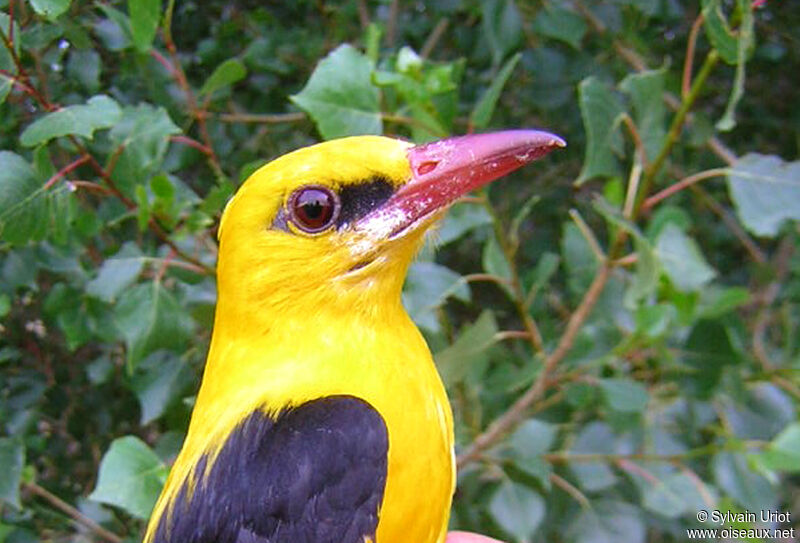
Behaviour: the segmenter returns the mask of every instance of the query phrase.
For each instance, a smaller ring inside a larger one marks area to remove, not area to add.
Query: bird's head
[[[375,295],[397,306],[408,265],[421,245],[425,232],[458,197],[564,145],[563,139],[545,132],[520,130],[452,138],[416,146],[401,140],[375,136],[361,136],[335,140],[303,148],[283,156],[260,168],[244,183],[225,210],[220,227],[220,249],[218,269],[219,303],[248,308],[254,312],[278,312],[288,316],[296,307],[340,310],[374,306]]]

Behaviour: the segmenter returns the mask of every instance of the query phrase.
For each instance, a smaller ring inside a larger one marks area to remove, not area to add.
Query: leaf
[[[572,453],[605,454],[615,454],[615,437],[608,425],[601,422],[593,422],[584,426],[576,438],[570,450]],[[577,478],[582,488],[587,491],[597,491],[605,489],[616,484],[617,478],[605,462],[578,462],[570,464],[570,468]]]
[[[563,42],[571,46],[577,50],[580,50],[581,42],[587,31],[587,25],[582,16],[570,10],[550,3],[546,3],[543,8],[539,11],[533,23],[533,29],[540,34]]]
[[[23,442],[19,439],[15,438],[6,438],[0,438],[0,471],[0,503],[4,502],[13,506],[17,509],[21,509],[19,490],[22,478],[22,473],[25,462],[25,451]]]
[[[327,139],[351,135],[370,134],[381,134],[382,124],[379,101],[379,91],[371,82],[372,64],[368,58],[353,47],[346,44],[340,46],[321,61],[300,93],[289,98],[313,118],[322,136]]]
[[[527,487],[506,479],[498,488],[489,504],[489,511],[494,521],[505,531],[511,535],[518,541],[531,541],[533,535],[539,527],[545,515],[545,501],[540,495]]]
[[[687,513],[695,512],[708,507],[698,486],[699,482],[683,472],[671,474],[655,482],[646,483],[643,494],[643,504],[645,508],[663,517],[675,519]]]
[[[725,62],[731,65],[738,64],[743,60],[740,49],[741,47],[749,56],[754,46],[754,38],[752,24],[752,9],[748,0],[735,0],[742,15],[741,23],[738,30],[733,31],[722,11],[722,0],[702,0],[702,14],[704,18],[704,30],[709,40]]]
[[[761,475],[750,468],[745,455],[739,453],[721,452],[713,457],[712,465],[714,476],[718,486],[741,506],[752,511],[757,511],[767,509],[773,509],[776,505],[776,489],[770,482]]]
[[[491,223],[491,217],[486,209],[482,206],[469,203],[455,203],[448,211],[440,226],[435,232],[437,245],[445,245],[460,238],[468,232],[483,225]]]
[[[646,388],[638,382],[623,378],[605,378],[598,381],[605,400],[608,406],[615,411],[631,413],[642,413],[647,406],[649,399],[649,395]]]
[[[435,355],[436,365],[446,385],[451,386],[461,381],[468,370],[472,367],[488,362],[486,351],[497,342],[495,336],[498,330],[494,315],[490,310],[485,310],[474,323],[464,327],[455,342]]]
[[[595,177],[612,177],[620,174],[619,163],[614,153],[621,154],[622,140],[618,125],[619,118],[624,111],[618,98],[609,87],[592,75],[584,80],[578,86],[580,108],[587,139],[587,144],[583,167],[575,184],[579,185]]]
[[[508,280],[510,280],[512,273],[510,265],[495,235],[490,235],[484,246],[482,258],[483,269],[489,274]],[[505,290],[509,291],[508,286],[502,285]]]
[[[784,162],[777,156],[748,153],[734,164],[727,178],[729,194],[735,205],[737,214],[740,220],[749,231],[758,236],[775,237],[786,220],[800,221],[800,161]]]
[[[136,371],[131,379],[131,387],[139,401],[141,413],[140,424],[145,425],[162,416],[170,405],[176,402],[179,396],[192,381],[192,373],[184,360],[169,351],[158,351],[150,355],[139,364]]]
[[[507,55],[519,46],[523,37],[522,18],[513,0],[483,0],[481,4],[483,35],[488,42],[492,57],[493,66],[498,66]]]
[[[23,146],[31,147],[45,143],[52,139],[69,135],[77,135],[91,140],[95,130],[113,127],[120,120],[122,111],[116,101],[105,95],[96,95],[88,100],[86,104],[69,106],[47,114],[35,121],[24,130],[20,137],[20,142]]]
[[[729,330],[718,321],[702,319],[697,322],[691,330],[684,346],[683,353],[684,363],[693,370],[692,374],[682,381],[682,388],[688,393],[693,393],[702,398],[706,398],[715,392],[718,383],[725,367],[739,362],[739,356],[734,347],[734,341]]]
[[[50,20],[54,20],[68,10],[70,5],[70,0],[31,0],[30,3],[36,13]]]
[[[549,477],[552,471],[551,465],[542,458],[543,454],[549,451],[554,442],[557,435],[557,426],[535,419],[528,419],[517,428],[508,440],[509,448],[507,456],[517,468],[534,477],[547,489],[550,484]]]
[[[415,262],[410,265],[402,295],[403,304],[411,317],[418,325],[432,331],[436,331],[440,328],[434,310],[444,303],[448,297],[452,296],[467,302],[470,298],[470,291],[460,275],[446,267],[430,262]]]
[[[226,60],[216,67],[209,77],[204,82],[199,92],[200,95],[211,95],[216,91],[226,87],[230,86],[246,77],[247,73],[245,65],[238,58],[231,58]]]
[[[133,516],[142,519],[148,518],[166,480],[168,469],[155,453],[141,440],[133,435],[115,439],[101,461],[97,484],[89,499],[121,508]]]
[[[68,75],[78,81],[85,90],[91,93],[96,93],[100,86],[101,62],[101,56],[95,51],[91,49],[85,50],[74,50],[70,53],[67,65],[67,69]]]
[[[603,499],[593,503],[591,508],[582,509],[567,531],[567,540],[583,543],[616,543],[622,541],[626,543],[645,543],[646,527],[639,509],[628,503],[607,499]]]
[[[766,448],[759,456],[761,464],[770,469],[782,471],[789,473],[796,473],[800,472],[800,423],[794,422],[785,427]]]
[[[473,109],[469,119],[472,125],[478,128],[485,128],[489,123],[501,93],[509,78],[521,57],[521,53],[517,53],[509,59],[493,79],[491,84]]]
[[[561,242],[561,250],[566,270],[569,289],[573,294],[582,295],[594,277],[598,264],[589,244],[576,225],[571,222],[565,222]]]
[[[665,89],[666,69],[662,68],[628,75],[620,84],[620,89],[630,97],[635,115],[635,123],[642,140],[646,155],[650,161],[654,160],[662,147],[666,133],[664,122],[666,112],[663,94]]]
[[[678,290],[686,292],[699,290],[716,276],[716,271],[708,265],[695,241],[684,233],[680,228],[673,223],[669,223],[662,229],[655,243],[656,253],[666,274]]]
[[[145,53],[149,51],[151,47],[157,31],[161,14],[161,0],[128,0],[128,6],[133,44],[140,53]]]
[[[136,106],[124,106],[121,118],[110,132],[109,136],[114,145],[123,149],[117,160],[114,173],[121,191],[130,196],[134,195],[135,186],[144,183],[161,168],[169,143],[170,136],[181,133],[164,108],[143,103]]]
[[[105,260],[101,266],[96,277],[86,284],[86,293],[106,302],[112,302],[126,289],[135,282],[145,264],[138,246],[131,242],[126,242],[114,256]]]
[[[19,245],[32,241],[40,241],[50,234],[64,234],[68,229],[72,214],[73,195],[66,184],[62,183],[46,191],[43,186],[44,182],[27,162],[16,154],[6,151],[0,151],[0,239],[12,244]]]
[[[192,333],[192,321],[170,292],[158,281],[148,283],[138,285],[124,292],[115,306],[115,322],[126,342],[129,371],[134,369],[139,361],[154,351],[161,349],[169,349],[177,351],[184,349]]]

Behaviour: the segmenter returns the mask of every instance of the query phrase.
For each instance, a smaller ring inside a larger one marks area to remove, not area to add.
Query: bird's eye
[[[289,215],[294,225],[301,230],[308,233],[319,233],[330,227],[336,220],[339,214],[340,204],[337,194],[326,187],[313,185],[303,187],[295,191],[291,196],[288,203]]]

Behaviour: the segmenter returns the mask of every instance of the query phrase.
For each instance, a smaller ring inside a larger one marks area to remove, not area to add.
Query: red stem
[[[73,171],[82,165],[88,162],[92,158],[88,155],[84,155],[64,167],[49,178],[43,187],[44,190],[48,190],[60,179],[69,173]]]

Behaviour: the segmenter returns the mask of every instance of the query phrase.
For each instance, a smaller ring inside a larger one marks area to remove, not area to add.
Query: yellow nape
[[[384,417],[389,433],[388,474],[376,539],[380,543],[439,543],[444,541],[454,482],[452,414],[426,342],[401,306],[400,295],[407,268],[421,244],[429,221],[398,236],[376,236],[344,225],[309,234],[282,219],[293,193],[302,186],[328,187],[334,191],[378,179],[399,188],[412,178],[407,153],[410,143],[382,137],[364,136],[331,141],[292,152],[262,167],[246,181],[227,207],[221,223],[218,269],[218,301],[210,352],[184,447],[176,461],[152,519],[171,513],[168,505],[204,453],[213,455],[240,421],[255,409],[276,412],[287,406],[330,395],[351,395],[367,401]],[[152,520],[145,541],[153,537]]]

